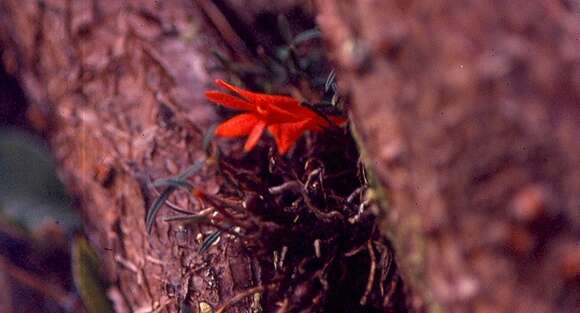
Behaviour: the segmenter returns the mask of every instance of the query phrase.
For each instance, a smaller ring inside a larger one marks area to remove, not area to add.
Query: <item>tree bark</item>
[[[415,301],[418,308],[426,304],[433,313],[442,308],[450,312],[576,312],[580,306],[579,288],[580,180],[580,8],[575,1],[345,1],[319,0],[320,23],[338,70],[339,84],[351,97],[353,119],[358,128],[369,163],[379,178],[386,193],[384,230],[392,231],[399,263],[411,288],[423,292]]]
[[[220,47],[198,8],[192,1],[136,1],[132,3],[121,1],[6,1],[0,3],[0,37],[5,49],[2,61],[22,82],[38,120],[49,121],[50,140],[60,165],[64,179],[80,201],[91,239],[99,249],[111,281],[116,286],[110,294],[118,312],[149,312],[160,308],[173,312],[191,305],[194,312],[201,312],[202,308],[215,308],[256,283],[251,260],[241,252],[239,245],[225,235],[218,246],[205,254],[198,253],[196,234],[159,222],[152,237],[147,235],[144,224],[145,213],[155,195],[148,184],[149,180],[174,175],[203,156],[202,135],[216,117],[211,106],[204,104],[203,93],[208,83],[208,47]],[[230,312],[246,312],[254,306],[250,298],[239,302]],[[172,200],[184,208],[189,205],[184,197]],[[212,178],[202,174],[195,178],[211,182]]]

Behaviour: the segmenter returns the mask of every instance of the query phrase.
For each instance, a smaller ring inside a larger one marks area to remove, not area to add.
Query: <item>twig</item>
[[[335,254],[333,253],[332,257],[326,261],[324,265],[320,271],[315,275],[318,276],[319,281],[325,291],[329,289],[329,285],[328,281],[326,277],[328,273],[327,272],[328,268],[332,265],[335,259]]]
[[[227,220],[233,224],[247,229],[252,225],[242,220],[239,216],[235,216],[231,213],[227,211],[227,209],[222,207],[220,204],[224,204],[227,205],[227,203],[224,203],[222,200],[205,194],[203,200],[213,207],[214,210],[218,212]],[[231,208],[231,206],[227,206]]]
[[[366,186],[361,186],[354,190],[347,198],[346,202],[350,204],[351,203],[354,201],[355,197],[360,196],[360,195],[366,188]]]
[[[393,257],[391,254],[391,250],[380,241],[374,241],[376,246],[377,250],[382,251],[379,263],[379,267],[381,268],[380,285],[381,296],[384,297],[385,292],[384,291],[384,283],[392,268],[393,262]]]
[[[230,208],[239,213],[240,212],[244,212],[245,210],[242,203],[241,205],[239,201],[238,201],[210,195],[204,194],[202,198],[206,200],[210,199],[214,203],[209,203],[215,206],[217,205],[221,205]]]
[[[251,288],[240,293],[231,298],[218,309],[214,312],[217,313],[222,313],[230,307],[237,303],[246,297],[258,292],[262,292],[265,290],[270,289],[276,286],[276,284],[271,283],[273,284],[266,285],[262,285]]]
[[[330,212],[324,212],[320,210],[311,202],[310,198],[304,190],[302,190],[302,194],[304,202],[314,215],[321,220],[328,223],[328,222],[332,222],[334,220],[340,220],[340,221],[344,220],[344,215],[338,211],[335,210]]]
[[[344,254],[345,257],[351,257],[356,255],[365,249],[367,248],[363,245],[360,246],[352,250],[345,253]]]
[[[322,257],[321,256],[321,250],[320,243],[320,239],[316,239],[315,241],[314,239],[314,244],[315,256],[318,258]]]
[[[370,260],[371,262],[370,266],[369,275],[366,288],[364,293],[362,297],[361,298],[360,303],[361,305],[365,305],[370,294],[372,290],[372,288],[374,284],[374,280],[376,269],[376,259],[373,246],[371,240],[369,240],[367,245],[369,253]]]
[[[288,249],[288,247],[287,246],[283,246],[281,252],[280,256],[279,267],[282,268],[284,267],[284,263]]]
[[[390,284],[390,286],[389,290],[387,294],[383,296],[383,305],[386,306],[392,299],[392,297],[395,292],[397,288],[398,281],[397,279],[393,279]]]
[[[368,206],[369,202],[370,201],[366,200],[359,204],[359,207],[357,213],[353,216],[348,219],[349,223],[354,224],[358,222],[361,218],[361,217],[365,212],[365,208]]]
[[[296,192],[300,192],[301,184],[297,181],[288,181],[278,186],[271,187],[267,190],[273,195],[276,195],[281,194],[287,190],[291,190]]]

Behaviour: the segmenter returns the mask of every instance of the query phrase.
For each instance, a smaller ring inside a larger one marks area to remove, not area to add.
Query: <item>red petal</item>
[[[261,136],[266,126],[266,122],[260,121],[254,127],[251,131],[251,132],[244,146],[244,151],[249,151],[254,148]]]
[[[283,110],[292,110],[296,108],[301,108],[300,102],[292,97],[282,95],[278,95],[258,94],[255,93],[253,96],[255,100],[266,104],[273,105]]]
[[[247,100],[258,101],[266,103],[278,103],[283,106],[286,105],[295,105],[300,103],[294,98],[288,96],[278,95],[271,95],[260,93],[252,92],[247,90],[230,84],[222,80],[217,79],[215,82],[217,85],[230,90],[238,94]]]
[[[232,109],[245,110],[255,110],[255,105],[246,101],[227,94],[215,91],[206,91],[205,95],[207,99],[215,103]]]
[[[289,96],[277,95],[270,95],[252,92],[230,84],[222,80],[216,80],[215,83],[220,86],[236,93],[248,101],[252,102],[253,110],[259,104],[263,106],[265,110],[268,110],[272,115],[276,115],[277,120],[281,119],[282,121],[295,120],[300,117],[304,117],[304,108],[301,106],[299,101]]]
[[[219,80],[219,79],[214,82],[219,86],[225,88],[238,94],[244,98],[249,101],[252,101],[254,97],[256,94],[254,93],[241,88],[230,84],[222,80]]]
[[[247,135],[251,133],[256,124],[260,122],[259,118],[255,114],[245,113],[236,116],[220,124],[216,129],[215,134],[221,137],[237,137]]]
[[[315,112],[308,108],[303,106],[296,100],[291,98],[293,102],[286,102],[287,106],[281,106],[279,102],[270,103],[268,106],[268,113],[269,113],[267,117],[271,124],[286,123],[294,123],[301,122],[305,120],[314,120],[312,121],[322,120],[322,122],[318,122],[324,124],[324,119],[318,116]]]
[[[268,129],[274,138],[277,145],[279,153],[282,155],[288,152],[288,151],[294,144],[303,133],[308,130],[312,127],[312,120],[304,120],[299,122],[293,123],[288,123],[274,124],[268,127]]]
[[[268,130],[274,139],[277,146],[278,146],[279,151],[281,149],[279,148],[281,144],[280,139],[282,136],[282,130],[281,125],[283,124],[273,124],[268,126]]]

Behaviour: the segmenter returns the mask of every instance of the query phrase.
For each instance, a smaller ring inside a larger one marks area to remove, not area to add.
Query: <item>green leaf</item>
[[[177,188],[181,188],[185,189],[189,191],[193,186],[187,181],[181,180],[174,178],[168,178],[166,179],[161,179],[157,180],[152,184],[156,187],[167,187],[169,186]]]
[[[79,235],[74,238],[72,246],[72,267],[74,283],[78,291],[88,313],[114,313],[112,304],[106,294],[106,287],[101,275],[100,269],[101,267],[97,254],[84,237]]]
[[[147,233],[151,233],[154,221],[159,211],[168,199],[169,197],[177,188],[171,186],[164,189],[158,198],[157,198],[149,209],[146,216],[146,227]]]
[[[200,252],[206,252],[211,246],[213,244],[219,239],[222,233],[222,231],[221,230],[217,230],[211,234],[207,237],[205,239],[202,244],[200,248]]]
[[[178,177],[178,179],[186,179],[198,172],[202,169],[205,164],[206,159],[204,159],[196,161],[192,166],[191,166],[181,173]]]
[[[165,189],[161,193],[159,197],[154,201],[152,205],[147,212],[145,220],[147,233],[151,233],[154,222],[157,215],[160,210],[173,192],[177,190],[177,188],[186,183],[189,184],[187,181],[187,178],[198,172],[202,169],[205,164],[205,159],[196,162],[191,166],[184,171],[178,176],[169,180],[165,180],[166,182],[171,181]]]

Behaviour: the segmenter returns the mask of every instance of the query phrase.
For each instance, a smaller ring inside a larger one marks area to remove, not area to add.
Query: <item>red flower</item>
[[[251,92],[231,85],[222,80],[216,80],[216,84],[236,93],[239,97],[216,91],[208,91],[205,95],[210,101],[229,108],[246,111],[220,124],[215,131],[217,136],[226,137],[232,137],[249,136],[244,146],[245,151],[251,150],[257,143],[263,132],[267,128],[274,138],[280,154],[285,154],[305,131],[320,131],[330,126],[329,122],[313,111],[301,105],[299,101],[291,97],[285,96],[264,94]],[[345,118],[335,117],[328,117],[334,123],[341,124],[345,122]]]

